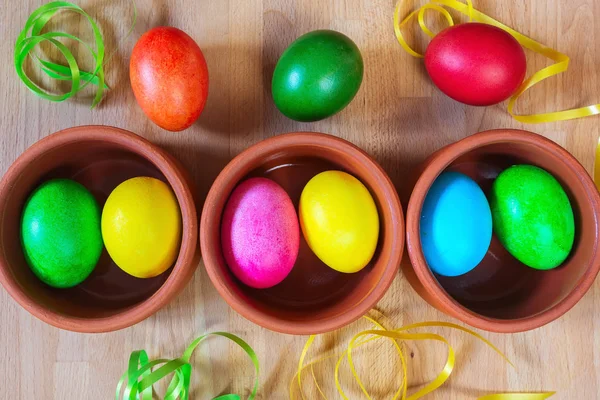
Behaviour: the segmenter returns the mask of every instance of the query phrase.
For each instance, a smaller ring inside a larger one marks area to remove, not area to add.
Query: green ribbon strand
[[[132,352],[129,359],[128,368],[119,381],[116,390],[116,400],[153,400],[153,385],[169,375],[173,374],[163,400],[189,400],[189,392],[192,370],[190,360],[196,348],[209,336],[221,336],[233,341],[245,351],[254,365],[256,376],[253,389],[247,400],[253,400],[257,394],[259,383],[259,360],[252,347],[239,337],[228,332],[213,332],[199,337],[190,344],[180,358],[172,359],[160,359],[149,361],[146,351],[140,350]],[[224,394],[212,400],[241,400],[241,396],[234,394]],[[153,371],[155,367],[159,368]]]
[[[14,51],[14,63],[17,75],[24,84],[37,96],[55,102],[61,102],[74,96],[90,84],[97,86],[96,93],[91,108],[99,104],[103,97],[104,90],[109,89],[105,82],[103,66],[105,62],[105,46],[102,35],[96,22],[80,7],[69,2],[61,1],[53,1],[38,8],[31,14],[16,41]],[[35,47],[45,41],[51,43],[63,56],[68,66],[62,65],[39,59],[35,54],[31,57],[40,64],[41,70],[51,78],[62,81],[71,81],[71,88],[69,92],[62,94],[51,94],[30,79],[24,69],[24,63]],[[78,37],[64,32],[51,32],[41,33],[52,17],[61,11],[70,11],[80,14],[88,20],[92,28],[95,44],[94,49]],[[73,40],[82,44],[93,57],[95,66],[93,73],[81,70],[73,54],[58,38],[64,38]],[[135,25],[137,17],[137,10],[132,0],[134,11],[133,23],[126,37],[130,35]]]

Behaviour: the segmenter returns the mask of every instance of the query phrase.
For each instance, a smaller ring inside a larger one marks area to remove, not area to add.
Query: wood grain
[[[484,108],[466,107],[442,95],[427,78],[422,63],[403,52],[395,42],[391,21],[394,0],[136,0],[140,16],[132,37],[122,40],[132,18],[129,0],[81,0],[77,3],[98,20],[106,36],[108,49],[118,49],[107,67],[108,82],[113,88],[99,109],[89,110],[90,98],[84,96],[58,105],[35,97],[18,80],[12,66],[12,46],[29,13],[44,2],[28,0],[3,2],[0,53],[6,56],[0,67],[0,173],[4,173],[17,156],[37,140],[60,129],[83,124],[107,124],[129,129],[159,144],[179,158],[192,173],[205,196],[216,175],[233,156],[260,140],[282,132],[305,130],[330,133],[352,141],[374,156],[384,167],[400,191],[410,168],[436,149],[479,131],[494,128],[523,128],[545,135],[571,151],[590,172],[600,119],[596,118],[527,127],[510,119],[503,105]],[[254,346],[262,362],[260,399],[285,399],[305,338],[271,333],[242,319],[218,296],[201,265],[182,295],[153,317],[131,328],[110,334],[86,335],[60,331],[33,318],[0,289],[0,399],[110,399],[131,350],[145,347],[151,356],[176,357],[195,336],[207,331],[228,330],[240,335]],[[512,335],[486,334],[519,368],[514,371],[489,349],[462,334],[447,333],[458,352],[458,368],[449,383],[427,399],[459,400],[499,391],[557,390],[556,399],[600,399],[600,283],[596,283],[586,297],[562,319],[533,332]],[[593,0],[554,0],[506,1],[477,0],[476,7],[540,41],[572,56],[571,70],[528,93],[518,107],[519,111],[548,111],[600,102],[600,6]],[[311,124],[291,122],[274,108],[270,93],[270,80],[275,63],[285,47],[299,34],[322,27],[342,31],[356,41],[365,58],[365,79],[359,94],[346,110],[329,119]],[[210,96],[204,113],[194,126],[181,134],[169,133],[152,124],[137,105],[128,82],[128,57],[136,39],[151,26],[173,25],[187,31],[204,50],[210,72]],[[218,338],[201,347],[194,360],[193,399],[208,399],[226,390],[247,395],[251,386],[252,368],[241,351]],[[397,325],[426,320],[450,320],[420,299],[400,274],[378,307]],[[444,361],[443,347],[409,343],[411,385],[419,385],[435,376]],[[365,352],[359,354],[366,383],[378,398],[390,398],[392,383],[398,380],[398,368],[384,367]],[[317,349],[334,348],[365,325],[358,324],[319,340]],[[67,14],[56,22],[62,28],[89,38],[86,22]],[[316,372],[329,393],[333,393],[333,369],[331,365]],[[530,71],[546,66],[548,61],[528,53]],[[382,360],[395,360],[383,342]],[[360,392],[349,384],[349,397],[358,400]],[[77,56],[87,58],[82,49]]]

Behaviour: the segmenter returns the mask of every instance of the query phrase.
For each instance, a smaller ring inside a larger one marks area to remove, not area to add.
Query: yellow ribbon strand
[[[550,397],[556,393],[554,392],[549,392],[547,393],[523,393],[501,394],[497,394],[487,395],[479,398],[478,400],[544,400]]]
[[[424,12],[429,9],[439,12],[444,16],[450,26],[454,26],[454,21],[451,15],[444,7],[454,10],[469,17],[469,21],[474,21],[492,25],[504,30],[510,34],[524,47],[553,61],[553,64],[536,72],[522,83],[509,100],[507,109],[510,115],[516,120],[523,123],[543,123],[570,120],[600,114],[600,104],[596,104],[578,108],[560,111],[526,115],[519,115],[514,112],[515,103],[524,92],[544,80],[562,73],[568,70],[570,60],[568,56],[558,51],[548,47],[522,34],[487,15],[473,8],[472,1],[468,0],[464,3],[457,0],[433,0],[408,14],[402,21],[400,15],[403,0],[399,0],[394,11],[394,28],[397,39],[404,50],[414,57],[423,58],[423,54],[419,53],[408,44],[401,31],[416,15],[421,30],[430,37],[435,36],[426,25],[424,19]]]
[[[301,398],[305,399],[302,380],[302,376],[305,369],[310,368],[314,384],[323,400],[328,400],[317,380],[314,370],[315,366],[326,360],[337,357],[335,368],[335,386],[342,399],[349,400],[340,381],[340,370],[344,360],[347,360],[351,372],[354,379],[367,399],[372,399],[365,386],[359,376],[352,356],[353,350],[375,340],[388,339],[392,342],[398,354],[402,370],[402,376],[400,385],[391,400],[417,400],[436,390],[448,380],[455,366],[455,351],[446,338],[438,334],[429,332],[413,333],[408,333],[409,330],[428,328],[448,328],[465,332],[486,344],[512,366],[515,367],[502,352],[490,342],[475,332],[462,326],[446,322],[430,321],[407,325],[397,329],[389,330],[372,318],[366,316],[362,317],[373,325],[373,329],[362,331],[352,337],[344,351],[339,355],[327,355],[305,364],[310,349],[316,339],[315,335],[310,336],[302,351],[297,371],[290,384],[290,399],[295,400],[294,386],[297,385]],[[439,341],[447,346],[447,359],[443,369],[438,376],[422,388],[411,395],[407,395],[408,381],[407,383],[408,371],[405,353],[401,346],[401,341]],[[555,392],[547,392],[543,393],[509,393],[485,395],[478,400],[543,400],[552,396]]]

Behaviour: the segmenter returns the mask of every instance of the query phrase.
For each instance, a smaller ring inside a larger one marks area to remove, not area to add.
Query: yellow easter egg
[[[340,171],[326,171],[315,176],[305,186],[301,195],[299,207],[299,215],[302,231],[307,244],[320,260],[333,269],[345,273],[351,273],[358,272],[366,266],[373,256],[377,245],[379,233],[379,217],[375,203],[367,188],[357,179],[351,175]]]
[[[176,197],[169,186],[158,179],[147,177],[138,177],[127,180],[116,187],[109,196],[104,206],[101,219],[101,228],[105,246],[112,260],[123,270],[133,276],[140,278],[150,278],[159,275],[168,269],[175,261],[179,251],[182,227],[181,215]]]

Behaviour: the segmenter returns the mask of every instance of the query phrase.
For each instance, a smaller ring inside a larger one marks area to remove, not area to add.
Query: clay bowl
[[[576,304],[591,286],[600,268],[600,255],[598,250],[600,198],[593,182],[585,170],[572,155],[555,143],[537,134],[516,130],[496,130],[476,134],[445,147],[431,156],[420,169],[407,209],[407,246],[410,262],[403,261],[403,271],[414,288],[424,299],[440,310],[472,326],[489,331],[507,333],[531,330],[544,325],[560,317]],[[494,235],[489,250],[480,264],[469,273],[456,277],[443,277],[431,272],[423,256],[420,240],[419,225],[422,206],[429,188],[440,173],[446,170],[462,172],[475,180],[487,195],[494,180],[501,171],[514,164],[534,164],[550,172],[561,184],[569,197],[575,215],[576,235],[574,246],[569,258],[558,268],[548,271],[538,271],[523,265],[507,252]]]
[[[373,307],[388,289],[398,270],[404,246],[404,221],[399,199],[391,181],[381,167],[367,154],[347,141],[328,135],[316,133],[288,133],[265,140],[247,149],[231,161],[216,179],[207,197],[202,214],[200,237],[203,259],[209,276],[217,290],[233,309],[249,320],[270,330],[291,334],[315,334],[333,330],[350,323],[359,318]],[[301,235],[300,252],[293,270],[283,282],[270,289],[254,289],[246,286],[232,275],[224,260],[220,242],[220,226],[223,210],[230,194],[237,184],[247,178],[257,176],[267,177],[279,183],[287,192],[297,208],[301,192],[307,182],[318,173],[333,169],[346,171],[361,180],[370,191],[378,208],[380,219],[380,232],[378,248],[370,264],[358,273],[346,274],[335,271],[323,264],[311,251]]]
[[[65,130],[44,138],[25,151],[8,170],[0,184],[0,281],[11,296],[30,313],[42,320],[59,328],[81,332],[106,332],[128,327],[150,316],[174,298],[190,279],[199,261],[197,241],[197,216],[188,177],[182,166],[163,150],[131,132],[106,126],[83,126]],[[24,259],[20,238],[20,218],[24,204],[32,190],[45,180],[56,178],[69,178],[80,182],[94,194],[101,208],[113,189],[124,180],[138,176],[151,176],[167,182],[176,194],[182,214],[183,230],[179,256],[172,268],[154,279],[137,279],[125,273],[113,263],[105,249],[93,273],[82,284],[70,289],[55,289],[45,285],[34,276]]]

